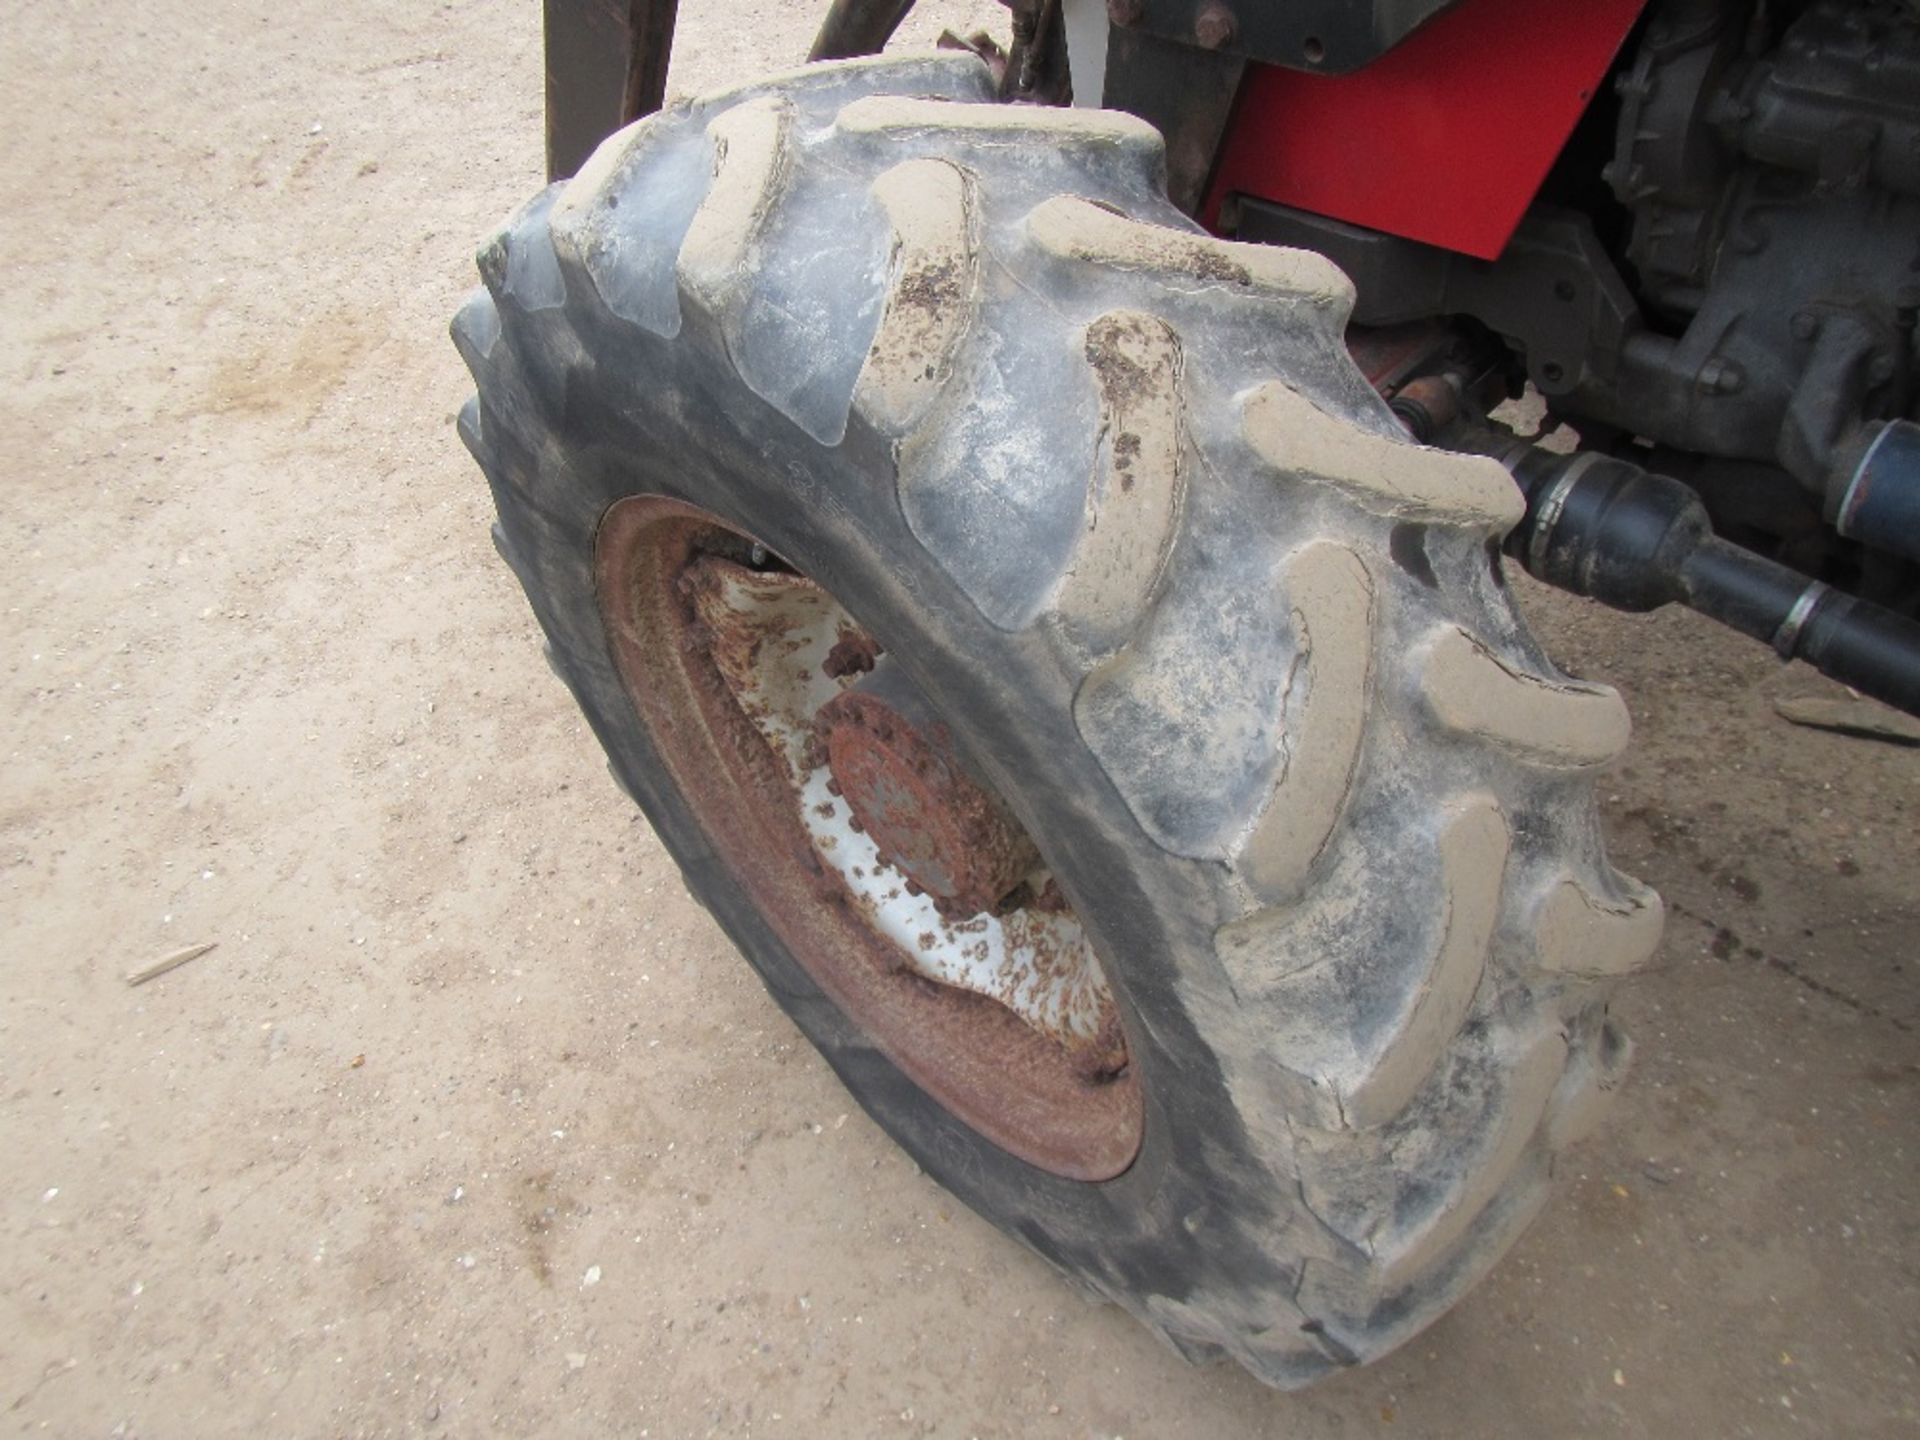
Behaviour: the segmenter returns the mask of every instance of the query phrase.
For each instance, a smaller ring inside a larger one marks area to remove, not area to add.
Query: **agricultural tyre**
[[[479,389],[459,423],[499,507],[495,538],[548,637],[553,662],[695,893],[874,1120],[962,1200],[1196,1360],[1227,1356],[1283,1388],[1380,1356],[1434,1320],[1489,1268],[1537,1209],[1556,1160],[1615,1085],[1629,1052],[1606,1012],[1612,984],[1656,949],[1660,902],[1605,862],[1591,787],[1629,733],[1618,696],[1559,673],[1524,629],[1503,586],[1497,543],[1523,506],[1498,464],[1413,445],[1344,350],[1350,284],[1317,255],[1213,240],[1168,203],[1159,134],[1120,113],[998,105],[978,60],[944,56],[830,63],[675,106],[608,139],[577,177],[528,203],[479,254],[483,281],[452,327]]]

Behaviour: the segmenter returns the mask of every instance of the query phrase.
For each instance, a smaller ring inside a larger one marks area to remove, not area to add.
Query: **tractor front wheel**
[[[1503,587],[1496,544],[1521,502],[1497,464],[1413,446],[1346,356],[1347,280],[1315,255],[1214,241],[1166,201],[1160,136],[1123,114],[994,105],[987,68],[966,56],[824,64],[667,110],[609,139],[573,181],[537,197],[480,254],[485,282],[453,327],[480,390],[460,428],[493,485],[500,543],[611,761],[704,902],[869,1113],[961,1199],[1195,1358],[1226,1355],[1283,1387],[1383,1353],[1438,1316],[1486,1270],[1536,1208],[1553,1163],[1621,1073],[1627,1048],[1605,1013],[1610,984],[1653,952],[1660,904],[1604,861],[1591,782],[1628,733],[1618,696],[1559,674],[1524,630]]]

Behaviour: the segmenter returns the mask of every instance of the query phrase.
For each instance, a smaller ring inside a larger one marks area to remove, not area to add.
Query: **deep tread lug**
[[[1612,688],[1550,678],[1510,665],[1460,628],[1449,624],[1434,634],[1417,662],[1420,689],[1427,706],[1443,726],[1515,752],[1532,763],[1555,770],[1605,766],[1625,748],[1632,726],[1624,703]]]

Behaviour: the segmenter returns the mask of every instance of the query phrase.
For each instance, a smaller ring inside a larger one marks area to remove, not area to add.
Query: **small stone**
[[[465,1194],[463,1185],[456,1185],[449,1194],[445,1202],[448,1205],[458,1204],[463,1199]]]
[[[602,1273],[601,1267],[597,1264],[587,1268],[582,1277],[581,1283],[583,1287],[590,1287],[598,1284],[601,1279]]]
[[[568,1352],[565,1357],[570,1370],[577,1370],[584,1368],[588,1357],[584,1352]]]
[[[459,1256],[457,1262],[460,1267],[464,1269],[473,1269],[476,1263],[475,1257],[469,1253]]]
[[[58,1197],[60,1192],[59,1187],[52,1187],[45,1190],[41,1198],[42,1203],[49,1203]]]

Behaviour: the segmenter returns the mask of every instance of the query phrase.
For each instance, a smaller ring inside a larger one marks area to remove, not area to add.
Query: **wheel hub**
[[[899,688],[872,677],[828,702],[816,716],[816,731],[823,738],[830,774],[860,827],[870,836],[883,858],[950,916],[963,917],[994,910],[1039,864],[1038,852],[993,796],[968,775],[953,750],[949,730],[937,721],[916,723],[913,703],[900,703]],[[883,665],[875,677],[887,677],[891,668]]]
[[[754,954],[781,994],[793,993],[795,966],[911,1080],[966,1126],[1027,1162],[1073,1179],[1108,1180],[1132,1163],[1143,1137],[1143,1087],[1131,1064],[1119,1011],[1089,937],[1032,842],[982,777],[970,773],[952,734],[899,665],[833,596],[756,539],[707,512],[662,496],[623,499],[605,514],[595,540],[595,591],[628,696],[706,843],[777,942]]]

